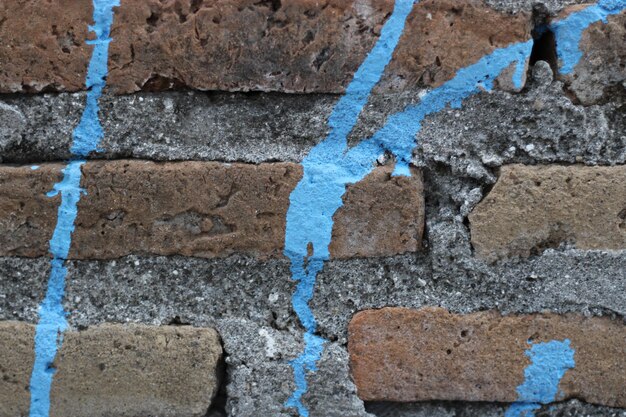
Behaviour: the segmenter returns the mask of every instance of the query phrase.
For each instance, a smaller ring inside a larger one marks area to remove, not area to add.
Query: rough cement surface
[[[413,403],[406,404],[374,402],[368,404],[366,409],[377,417],[498,417],[502,417],[509,405],[488,403],[455,403],[451,402]],[[546,405],[536,412],[536,417],[626,417],[626,411],[618,409],[585,404],[577,400]]]
[[[333,95],[302,95],[208,92],[186,92],[140,93],[130,96],[102,96],[100,108],[105,137],[100,145],[101,151],[92,156],[98,158],[123,158],[130,157],[157,160],[209,160],[235,162],[301,161],[308,150],[321,141],[327,132],[326,121],[338,97]],[[78,123],[84,105],[85,93],[25,96],[0,96],[0,157],[3,162],[24,163],[68,159],[73,129]]]
[[[105,97],[100,107],[107,117],[101,117],[105,132],[101,152],[94,154],[93,158],[140,158],[158,160],[213,160],[231,162],[301,161],[304,155],[324,137],[327,131],[326,121],[338,96],[331,95],[239,94],[226,93],[171,92],[158,94],[142,93],[133,96]],[[618,86],[607,103],[589,106],[575,105],[563,90],[563,83],[552,80],[553,76],[548,66],[542,62],[535,66],[536,79],[529,81],[525,90],[517,95],[500,91],[477,95],[464,101],[463,109],[449,109],[427,118],[417,138],[418,148],[416,164],[422,159],[446,163],[462,173],[471,170],[474,177],[493,176],[488,169],[508,163],[582,162],[586,164],[613,164],[626,162],[626,87]],[[3,163],[26,163],[65,159],[69,157],[72,129],[78,122],[85,98],[81,93],[37,96],[0,96],[0,158]],[[372,134],[383,125],[389,115],[420,99],[418,92],[372,95],[350,137],[352,144]]]

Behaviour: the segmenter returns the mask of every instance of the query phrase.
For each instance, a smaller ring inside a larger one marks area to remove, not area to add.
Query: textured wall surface
[[[0,417],[94,416],[323,417],[581,417],[626,416],[626,0],[141,0],[5,0],[0,3]]]

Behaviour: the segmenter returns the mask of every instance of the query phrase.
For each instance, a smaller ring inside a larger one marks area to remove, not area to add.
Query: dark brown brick
[[[115,13],[110,50],[108,85],[117,93],[130,93],[141,89],[156,90],[184,86],[204,90],[246,90],[341,93],[379,36],[381,27],[393,8],[393,0],[356,1],[352,0],[293,0],[280,2],[247,0],[182,0],[174,2],[147,1],[123,1]],[[396,89],[437,85],[452,77],[456,71],[497,48],[529,38],[530,17],[522,13],[514,16],[494,11],[479,0],[426,0],[418,2],[409,18],[407,28],[380,89]],[[83,89],[91,47],[84,43],[88,37],[87,26],[92,21],[89,1],[78,7],[70,0],[30,1],[25,8],[20,0],[4,0],[0,7],[0,62],[6,63],[0,71],[0,92],[57,90],[72,91]]]
[[[626,358],[624,344],[626,329],[623,321],[606,318],[586,318],[580,315],[537,314],[501,316],[498,312],[490,311],[464,315],[453,314],[442,308],[424,308],[417,310],[398,308],[386,308],[359,312],[349,324],[349,348],[351,367],[359,396],[365,401],[415,401],[440,400],[514,402],[518,396],[516,389],[524,380],[524,369],[531,363],[525,352],[531,347],[529,340],[535,343],[569,339],[574,352],[575,367],[566,372],[559,385],[559,400],[574,398],[593,403],[619,407],[626,407],[626,394],[623,388],[626,383]]]
[[[284,163],[254,165],[200,162],[157,163],[142,161],[89,161],[83,167],[82,186],[86,192],[79,202],[70,256],[75,259],[110,259],[131,254],[180,255],[202,257],[221,257],[236,253],[243,253],[262,258],[282,256],[289,195],[303,174],[298,164]],[[389,179],[388,168],[379,168],[363,182],[352,187],[346,198],[346,206],[335,215],[337,241],[332,248],[334,257],[388,255],[418,250],[422,237],[424,217],[421,177],[417,171],[413,179],[403,178]],[[60,180],[62,164],[45,164],[33,172],[30,167],[0,166],[0,256],[46,256],[56,221],[61,196],[47,197],[46,193]]]

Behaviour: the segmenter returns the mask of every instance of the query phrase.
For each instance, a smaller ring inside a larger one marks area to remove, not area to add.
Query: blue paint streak
[[[330,132],[326,139],[312,149],[303,162],[303,177],[290,196],[285,242],[285,255],[290,259],[292,278],[299,283],[292,299],[294,309],[306,331],[304,353],[292,362],[297,388],[285,405],[297,408],[301,416],[308,417],[308,411],[300,401],[307,388],[306,372],[314,370],[321,354],[324,340],[314,336],[317,324],[309,305],[312,296],[317,275],[329,257],[329,247],[333,225],[333,215],[341,207],[346,185],[358,182],[373,170],[376,158],[387,150],[396,157],[394,175],[411,176],[409,165],[417,134],[425,117],[443,110],[447,107],[460,108],[463,100],[479,92],[492,89],[494,80],[508,67],[516,65],[512,80],[517,89],[522,87],[525,63],[529,59],[533,44],[532,39],[493,51],[474,64],[459,70],[454,78],[428,93],[419,103],[389,117],[386,124],[372,136],[350,149],[347,144],[347,136],[353,128],[370,94],[390,60],[404,27],[405,22],[414,2],[409,0],[397,0],[393,13],[383,28],[380,38],[355,75],[354,79],[335,107],[329,119]],[[553,27],[562,33],[570,31],[569,25],[577,27],[580,21],[575,17],[583,12],[575,13]],[[598,6],[608,13],[617,12],[626,0],[601,0]],[[568,54],[579,45],[563,43],[561,47],[561,54],[567,64],[575,61]],[[587,26],[593,22],[591,18],[581,17]]]
[[[93,0],[93,17],[95,24],[89,26],[90,31],[95,33],[97,39],[86,42],[94,47],[88,69],[86,83],[88,89],[86,106],[83,112],[79,125],[74,131],[71,153],[80,157],[86,157],[90,152],[98,150],[97,147],[104,135],[98,115],[98,101],[106,84],[106,78],[108,71],[108,48],[111,40],[110,31],[113,20],[113,7],[119,6],[119,0]]]
[[[34,165],[30,167],[32,171],[33,170],[37,170],[41,167],[37,165]]]
[[[315,370],[323,349],[324,339],[315,335],[317,323],[308,304],[312,298],[317,275],[329,257],[328,247],[332,228],[332,216],[342,203],[341,199],[346,183],[355,181],[354,176],[338,163],[347,149],[347,138],[371,92],[380,79],[386,66],[389,62],[402,33],[408,15],[412,9],[415,0],[397,0],[393,12],[383,27],[379,39],[357,71],[345,94],[336,105],[329,119],[330,132],[326,139],[312,150],[303,162],[304,173],[302,179],[290,197],[285,242],[285,255],[290,259],[292,279],[299,283],[292,297],[292,305],[306,332],[304,336],[305,347],[303,353],[290,363],[294,369],[296,388],[284,406],[296,408],[301,416],[308,417],[309,413],[300,400],[307,390],[306,372]],[[314,253],[309,257],[308,248],[310,244]]]
[[[84,160],[71,160],[63,170],[63,178],[47,195],[51,197],[61,194],[61,203],[58,209],[57,223],[50,242],[51,266],[46,295],[39,309],[39,319],[35,334],[35,359],[30,382],[30,390],[31,396],[30,417],[49,417],[51,387],[55,371],[53,364],[57,352],[61,345],[63,332],[67,329],[66,313],[63,309],[63,301],[67,271],[64,265],[71,246],[71,239],[77,214],[77,205],[84,191],[80,188],[81,170]],[[113,17],[113,7],[119,6],[119,0],[93,0],[94,11],[93,16],[95,24],[89,27],[96,35],[96,39],[87,43],[95,45],[88,69],[86,85],[89,90],[87,94],[87,103],[78,126],[74,130],[72,150],[73,156],[84,157],[96,149],[103,136],[103,132],[98,117],[98,102],[106,82],[109,35]],[[31,169],[39,168],[34,165]]]
[[[557,54],[560,61],[560,73],[565,74],[571,73],[582,57],[583,54],[579,46],[581,38],[583,33],[590,25],[599,21],[606,23],[608,16],[620,13],[622,10],[626,9],[626,0],[601,0],[596,4],[592,5],[580,11],[573,13],[565,19],[552,23],[550,26],[555,35],[557,48]]]
[[[519,400],[512,404],[506,413],[504,417],[531,417],[535,415],[534,411],[540,408],[542,404],[547,404],[557,400],[558,386],[566,371],[575,367],[574,350],[570,346],[570,340],[566,339],[562,341],[555,340],[545,343],[534,344],[525,354],[530,358],[531,363],[525,370],[525,380],[517,389]]]

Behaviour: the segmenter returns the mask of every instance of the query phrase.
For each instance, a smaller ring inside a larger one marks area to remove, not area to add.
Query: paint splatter
[[[57,352],[62,342],[62,336],[67,327],[66,314],[63,308],[63,300],[67,270],[64,265],[71,247],[71,236],[74,230],[74,224],[77,214],[77,206],[83,191],[80,187],[81,171],[84,160],[71,160],[63,170],[63,178],[47,195],[51,197],[61,194],[61,201],[58,211],[57,221],[50,244],[49,251],[52,257],[46,295],[39,309],[39,318],[35,335],[35,359],[30,382],[30,392],[31,396],[30,417],[48,417],[50,408],[50,392],[55,371],[53,363]],[[96,39],[86,43],[95,45],[88,68],[86,84],[88,89],[87,103],[78,126],[73,132],[72,156],[85,157],[96,148],[103,136],[103,132],[98,116],[98,102],[106,82],[109,38],[113,17],[113,7],[119,6],[119,0],[93,0],[93,18],[95,23],[88,28],[96,34]]]
[[[555,340],[545,343],[532,344],[531,348],[524,353],[530,358],[531,363],[525,370],[524,374],[525,378],[523,383],[517,387],[518,401],[512,404],[506,412],[504,417],[531,417],[535,415],[534,411],[540,408],[542,404],[552,403],[557,397],[559,384],[567,370],[574,368],[575,364],[574,356],[575,352],[570,346],[570,340],[566,339],[562,341]]]
[[[285,242],[285,255],[290,259],[292,279],[299,283],[292,299],[293,308],[305,329],[305,348],[303,354],[293,361],[296,389],[285,405],[296,408],[302,417],[310,415],[300,400],[307,390],[306,372],[315,370],[323,348],[324,339],[315,335],[317,323],[309,305],[313,295],[316,278],[329,256],[329,249],[335,212],[341,207],[346,185],[358,182],[373,170],[375,160],[387,150],[396,157],[394,175],[410,176],[409,165],[417,134],[425,117],[448,107],[460,108],[463,100],[482,91],[492,90],[495,79],[506,69],[514,65],[513,83],[518,88],[522,88],[523,72],[533,46],[532,40],[497,49],[472,65],[459,70],[454,78],[426,94],[419,103],[389,117],[385,125],[371,137],[349,149],[346,138],[353,128],[374,86],[378,83],[402,33],[407,16],[415,1],[397,0],[393,13],[384,26],[380,38],[355,75],[345,94],[334,108],[329,120],[330,132],[326,139],[312,149],[303,162],[303,177],[290,196]],[[570,41],[561,43],[559,49],[564,69],[575,66],[581,57],[569,51],[578,48],[581,32],[573,27],[586,27],[608,15],[624,9],[626,0],[604,0],[591,7],[604,9],[597,18],[588,16],[587,8],[572,14],[568,18],[554,24],[557,36]]]

